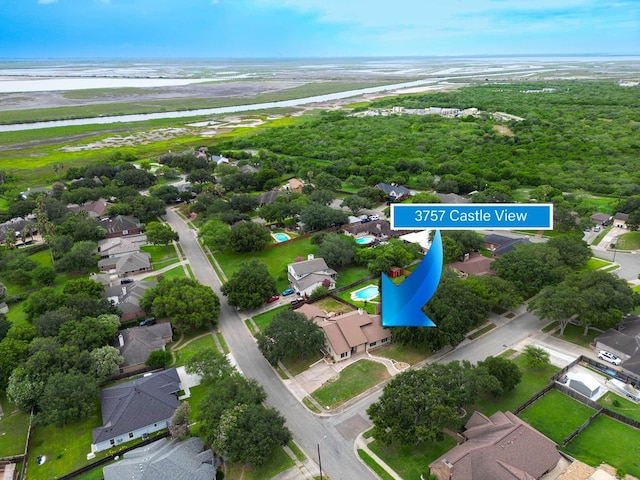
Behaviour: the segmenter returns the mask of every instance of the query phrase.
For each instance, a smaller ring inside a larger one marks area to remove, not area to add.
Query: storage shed
[[[584,373],[579,372],[573,374],[569,380],[569,387],[578,392],[590,398],[597,394],[600,387],[600,385],[596,379],[589,375]]]

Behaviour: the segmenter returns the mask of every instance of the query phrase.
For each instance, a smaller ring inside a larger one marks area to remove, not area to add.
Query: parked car
[[[598,358],[606,361],[615,365],[620,365],[621,361],[621,359],[615,355],[607,351],[602,350],[598,352]]]
[[[371,219],[369,217],[365,216],[364,215],[361,219],[361,223],[367,223],[371,221]]]
[[[289,288],[285,290],[284,290],[281,295],[284,296],[292,295],[294,293],[294,289],[293,288]]]
[[[377,214],[371,214],[373,215],[369,215],[368,217],[370,221],[375,221],[379,220],[379,215]]]
[[[129,284],[134,282],[134,280],[132,279],[123,279],[119,282],[122,284]]]
[[[155,317],[151,317],[144,320],[139,323],[139,326],[147,326],[156,324],[156,320]]]
[[[271,303],[276,301],[280,298],[279,295],[274,295],[265,301],[267,302],[265,303]]]
[[[291,306],[294,307],[301,304],[305,303],[305,300],[302,298],[297,298],[291,301]]]

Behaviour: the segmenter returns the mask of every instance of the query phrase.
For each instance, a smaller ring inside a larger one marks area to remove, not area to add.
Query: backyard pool
[[[290,236],[284,233],[274,233],[276,234],[272,234],[272,235],[276,241],[277,242],[285,242],[289,240],[290,240]]]
[[[351,293],[352,300],[365,301],[371,300],[379,295],[379,291],[378,286],[374,285],[369,285]]]
[[[374,240],[374,238],[370,236],[362,236],[364,237],[360,237],[356,238],[355,242],[359,245],[364,245],[372,243]]]

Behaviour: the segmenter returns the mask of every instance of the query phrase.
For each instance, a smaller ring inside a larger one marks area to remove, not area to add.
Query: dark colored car
[[[297,298],[291,301],[291,306],[294,307],[302,304],[306,302],[305,301],[303,298]]]
[[[134,282],[134,280],[132,279],[123,279],[119,282],[122,284],[129,284]]]
[[[265,301],[267,302],[265,303],[271,303],[277,301],[280,297],[278,295],[274,295]]]
[[[139,323],[139,326],[147,326],[156,324],[156,320],[155,317],[151,317],[144,320]]]

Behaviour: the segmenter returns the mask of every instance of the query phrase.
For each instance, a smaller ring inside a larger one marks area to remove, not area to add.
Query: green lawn
[[[291,356],[282,360],[283,365],[286,367],[290,374],[294,376],[299,374],[307,370],[311,365],[315,363],[322,358],[322,357],[319,351],[318,353],[306,358],[302,359],[298,353],[295,353]],[[287,378],[284,373],[280,376],[283,378]],[[278,367],[278,371],[280,370]]]
[[[191,409],[190,422],[195,422],[198,417],[199,411],[199,407],[202,401],[205,397],[207,390],[203,385],[199,385],[194,387],[190,388],[190,397],[186,401],[189,405]],[[192,435],[198,435],[199,423],[195,423],[195,424],[191,426],[191,431]]]
[[[352,307],[345,305],[331,297],[326,297],[313,303],[314,305],[323,310],[330,313],[347,313],[354,310]]]
[[[311,394],[321,405],[330,409],[334,408],[390,377],[386,367],[382,364],[366,360],[360,360],[341,371],[339,376],[336,380],[328,382],[319,389]]]
[[[619,237],[616,244],[616,249],[629,250],[635,250],[640,249],[640,232],[628,232]]]
[[[611,264],[611,262],[593,257],[591,257],[587,262],[587,264],[581,269],[584,271],[596,270]]]
[[[381,466],[364,450],[358,448],[357,452],[359,456],[371,469],[375,471],[378,476],[379,477],[384,480],[393,480],[394,478]]]
[[[592,329],[588,331],[587,336],[583,335],[584,327],[570,324],[566,326],[563,337],[559,335],[559,331],[558,329],[554,335],[556,337],[583,347],[589,348],[591,343],[593,343],[595,338],[602,333]]]
[[[286,470],[294,466],[294,462],[284,451],[281,447],[276,447],[266,461],[263,467],[255,468],[240,464],[236,464],[226,463],[225,480],[262,480],[269,479]]]
[[[180,348],[177,351],[173,352],[175,360],[173,366],[184,366],[194,353],[209,348],[217,350],[217,348],[212,336],[208,333],[206,336],[194,340]]]
[[[260,331],[264,331],[264,330],[271,322],[276,314],[290,309],[290,305],[283,305],[276,308],[267,311],[257,315],[252,318]]]
[[[99,404],[96,399],[96,409],[94,414],[87,418],[61,428],[53,426],[36,426],[33,430],[31,447],[28,462],[28,479],[33,480],[47,480],[58,477],[90,463],[95,460],[88,461],[86,457],[91,450],[92,434],[92,429],[100,427],[102,423]],[[39,455],[47,456],[44,464],[38,466],[35,458]],[[103,458],[108,452],[97,453],[97,458]]]
[[[0,403],[3,409],[4,415],[0,421],[0,450],[2,456],[16,455],[24,453],[29,423],[29,419],[30,415],[17,409],[14,404],[10,403],[3,391],[0,395]]]
[[[306,238],[295,242],[288,242],[281,244],[276,247],[258,252],[246,253],[236,253],[229,250],[222,252],[215,252],[214,255],[227,278],[231,278],[232,274],[239,269],[240,265],[248,261],[252,258],[256,258],[260,261],[266,264],[269,271],[276,281],[277,289],[281,291],[289,287],[289,283],[287,277],[287,264],[292,262],[298,257],[302,257],[306,259],[308,254],[315,253],[316,246],[312,244],[310,238]]]
[[[640,431],[600,414],[592,423],[563,449],[572,456],[592,466],[597,466],[604,462],[633,476],[640,477]]]
[[[424,360],[428,358],[432,353],[426,345],[418,346],[416,347],[394,343],[389,346],[372,351],[372,355],[389,358],[399,362],[403,362],[412,365]]]
[[[178,261],[178,257],[174,246],[171,244],[166,246],[162,245],[145,245],[141,247],[141,251],[151,254],[151,261],[155,269],[163,268],[165,262],[172,260],[170,264]],[[159,262],[163,262],[163,266],[158,266]]]
[[[178,266],[160,273],[163,279],[180,278],[187,278],[184,267],[182,265],[178,265]],[[153,275],[143,278],[143,281],[151,281],[156,280],[156,275]]]
[[[612,392],[608,392],[600,398],[597,402],[609,410],[619,413],[637,421],[640,422],[640,405]],[[615,400],[617,405],[614,405]]]
[[[522,372],[522,377],[521,381],[514,389],[498,398],[487,396],[481,398],[473,405],[467,408],[467,411],[470,415],[474,410],[478,410],[488,416],[493,414],[498,411],[512,411],[548,384],[549,379],[558,369],[552,365],[548,365],[541,369],[532,369],[527,367],[524,361],[524,357],[520,355],[513,360],[518,365]]]
[[[349,266],[338,271],[336,286],[338,288],[346,286],[365,277],[369,277],[371,274],[367,268],[362,266]],[[377,280],[371,280],[375,283]]]
[[[550,391],[544,396],[519,414],[521,418],[542,433],[554,441],[559,444],[594,413],[593,409],[554,389]]]
[[[445,435],[444,439],[440,442],[428,443],[420,443],[416,445],[401,445],[394,443],[387,445],[376,439],[368,447],[405,480],[420,480],[422,474],[428,474],[429,470],[428,465],[456,445],[456,441],[452,438]]]

